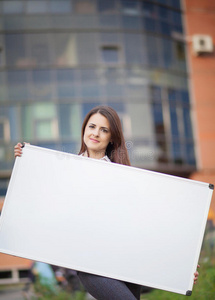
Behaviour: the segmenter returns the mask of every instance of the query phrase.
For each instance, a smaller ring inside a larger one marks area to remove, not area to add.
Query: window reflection
[[[59,66],[72,66],[77,65],[78,61],[77,53],[76,34],[66,33],[55,33],[54,36],[54,40],[53,45],[54,43],[54,49],[53,53],[54,57],[54,63]]]
[[[86,14],[91,14],[96,12],[96,4],[94,0],[76,0],[75,3],[75,10],[77,13]]]
[[[119,48],[116,46],[103,46],[101,49],[102,56],[102,60],[107,63],[117,63],[119,60]]]
[[[28,100],[29,96],[28,85],[28,75],[27,77],[28,72],[26,71],[20,71],[16,70],[18,71],[8,71],[7,73],[7,77],[8,95],[8,99],[9,101],[13,100],[17,101],[18,100]]]
[[[6,14],[18,14],[23,13],[24,6],[24,2],[22,1],[18,1],[18,0],[16,1],[2,1],[3,9],[3,13]]]
[[[39,0],[31,0],[26,2],[27,8],[26,7],[27,13],[31,14],[38,13],[47,13],[48,11],[48,1],[44,0],[43,1]]]
[[[5,34],[5,44],[6,52],[5,50],[6,56],[6,63],[9,67],[11,65],[18,66],[26,66],[28,61],[29,60],[25,57],[27,56],[26,49],[26,36],[23,34]],[[16,47],[13,46],[16,45]]]
[[[49,2],[50,8],[50,12],[53,14],[59,14],[66,13],[70,13],[72,8],[71,5],[71,1],[69,0],[52,0]]]

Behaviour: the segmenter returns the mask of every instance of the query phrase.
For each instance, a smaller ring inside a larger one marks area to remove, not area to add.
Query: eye
[[[91,128],[95,128],[95,126],[91,125],[88,126]]]
[[[103,128],[104,129],[101,129],[103,132],[108,133],[108,130]]]

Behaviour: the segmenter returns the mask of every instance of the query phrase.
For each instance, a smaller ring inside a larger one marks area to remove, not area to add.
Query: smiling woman
[[[81,148],[79,154],[90,157],[100,159],[106,155],[111,161],[117,163],[126,165],[130,165],[130,162],[127,150],[125,144],[125,140],[123,135],[121,123],[118,115],[114,109],[110,107],[106,106],[97,106],[90,111],[86,116],[83,123],[82,128],[82,137]]]

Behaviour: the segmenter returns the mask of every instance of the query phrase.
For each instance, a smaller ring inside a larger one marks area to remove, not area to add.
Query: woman
[[[81,142],[81,148],[79,154],[85,156],[96,159],[102,159],[107,161],[126,165],[130,165],[127,149],[126,148],[120,120],[115,110],[110,107],[104,106],[97,106],[90,111],[86,116],[82,125]],[[129,283],[122,281],[101,276],[99,276],[78,271],[77,273],[83,285],[90,294],[97,299],[102,300],[131,300],[140,299],[141,286],[136,284]],[[22,144],[18,143],[15,147],[15,156],[21,156],[22,152]],[[195,271],[194,278],[194,283],[196,283],[199,274]]]

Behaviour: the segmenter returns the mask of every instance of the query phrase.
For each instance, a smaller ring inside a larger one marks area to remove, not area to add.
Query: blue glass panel
[[[124,42],[126,60],[128,64],[131,63],[142,64],[144,61],[144,49],[143,45],[144,45],[142,37],[142,35],[138,34],[133,34],[135,33],[129,34],[130,33],[125,33],[124,36],[125,44]],[[135,44],[135,48],[134,46]]]
[[[116,8],[116,1],[114,0],[97,0],[98,10],[100,12],[111,12],[115,10]]]
[[[146,37],[148,47],[147,48],[148,53],[147,53],[149,64],[153,66],[158,66],[159,64],[159,59],[160,49],[158,47],[158,41],[156,37],[151,36],[147,36],[147,39]]]
[[[188,164],[193,165],[197,164],[196,163],[195,156],[194,144],[192,143],[186,143],[186,159],[188,163]]]
[[[28,92],[27,75],[27,71],[8,71],[7,75],[8,87],[8,92],[9,100],[24,100],[28,99]]]
[[[144,16],[152,17],[153,18],[157,17],[158,13],[157,15],[157,7],[156,5],[152,3],[146,2],[143,1],[142,4],[142,9]]]
[[[171,68],[171,67],[173,60],[173,56],[172,41],[167,39],[163,39],[162,41],[163,45],[162,53],[163,59],[163,63],[165,68]]]
[[[164,35],[171,36],[172,26],[172,25],[166,22],[161,21],[160,23],[159,21],[159,29],[160,33]]]
[[[156,32],[158,30],[157,25],[157,21],[152,19],[153,18],[149,18],[145,17],[143,20],[143,29],[150,32]]]
[[[168,22],[169,20],[169,16],[170,18],[169,11],[171,11],[167,8],[162,6],[158,6],[158,10],[159,18]]]
[[[173,7],[179,9],[181,8],[181,1],[179,0],[168,0],[169,3],[168,4]]]
[[[172,89],[169,89],[168,92],[168,98],[170,102],[174,102],[179,101],[181,100],[181,96],[180,98],[181,94],[180,91]]]
[[[31,97],[38,100],[38,99],[42,100],[44,99],[48,100],[48,99],[52,98],[53,92],[52,87],[53,89],[53,85],[51,85],[51,71],[49,70],[33,70],[32,73],[32,78],[33,80],[32,85],[30,90],[31,92]]]
[[[81,96],[84,97],[92,98],[99,97],[100,95],[100,86],[96,85],[91,85],[93,84],[89,85],[85,84],[81,86]]]
[[[54,14],[70,13],[72,8],[71,7],[71,1],[69,0],[52,0],[52,2],[51,0],[49,4],[50,6],[50,12]]]
[[[24,58],[26,58],[25,38],[25,35],[21,34],[5,34],[5,42],[6,52],[5,50],[6,56],[6,63],[9,67],[11,65],[15,65],[17,66],[21,65]]]
[[[103,61],[108,63],[109,61],[109,63],[114,62],[118,62],[118,49],[115,47],[103,47],[102,50],[102,55]]]
[[[97,102],[93,102],[89,103],[83,103],[82,106],[82,123],[84,119],[88,112],[95,107],[99,105],[101,105],[101,103]]]
[[[185,130],[184,134],[186,138],[191,138],[193,137],[192,128],[191,120],[190,115],[190,109],[188,108],[183,108],[183,113],[184,129]]]
[[[171,127],[171,132],[174,138],[175,137],[179,137],[178,119],[177,115],[176,106],[174,105],[170,105],[170,111]]]
[[[139,14],[139,1],[135,0],[121,0],[121,4],[122,10],[124,14],[137,15]]]
[[[180,91],[181,95],[182,102],[185,104],[189,104],[189,95],[188,91],[183,90],[185,91]]]
[[[48,5],[47,1],[43,0],[44,1],[38,0],[30,0],[32,1],[27,1],[26,6],[27,4],[27,13],[33,14],[36,13],[47,13],[48,11]]]
[[[150,99],[154,102],[161,102],[162,98],[161,97],[161,87],[157,86],[153,86],[152,88],[151,86],[151,95],[152,99]],[[159,107],[161,108],[161,112],[162,110],[161,105],[160,103],[158,107]]]
[[[17,1],[19,0],[14,1],[10,1],[6,0],[8,1],[2,1],[3,7],[3,13],[6,14],[19,14],[23,12],[24,6],[24,2],[22,1]]]
[[[155,127],[162,126],[160,127],[164,126],[163,118],[162,105],[161,103],[154,103],[152,104],[153,114],[155,125]]]
[[[172,153],[174,161],[174,162],[179,164],[183,163],[182,155],[181,150],[181,143],[178,141],[174,141],[173,139],[172,144]]]
[[[172,20],[173,24],[178,25],[176,26],[181,26],[182,28],[182,19],[181,12],[175,11],[173,11],[171,12],[172,16]]]
[[[57,78],[58,82],[66,82],[64,81],[68,82],[73,83],[75,79],[75,77],[78,71],[77,70],[69,69],[63,69],[55,71],[57,72]]]
[[[125,104],[121,102],[122,103],[118,102],[116,103],[112,102],[108,102],[108,103],[107,105],[111,107],[115,110],[116,110],[117,113],[121,113],[125,112]]]
[[[110,97],[122,97],[123,93],[124,95],[124,90],[122,85],[112,82],[113,83],[108,83],[105,85],[106,95]]]
[[[58,115],[59,123],[60,135],[63,139],[63,137],[67,137],[71,135],[70,124],[70,115],[71,117],[70,109],[70,105],[68,104],[60,104],[58,107],[59,117]]]
[[[141,21],[139,17],[135,16],[136,17],[132,16],[122,16],[122,22],[123,28],[128,29],[140,29],[141,27]]]
[[[68,70],[64,69],[66,70],[57,70],[57,89],[58,97],[61,99],[67,99],[71,98],[76,97],[78,92],[75,84],[75,80],[77,72],[77,70],[73,70],[69,69]]]

